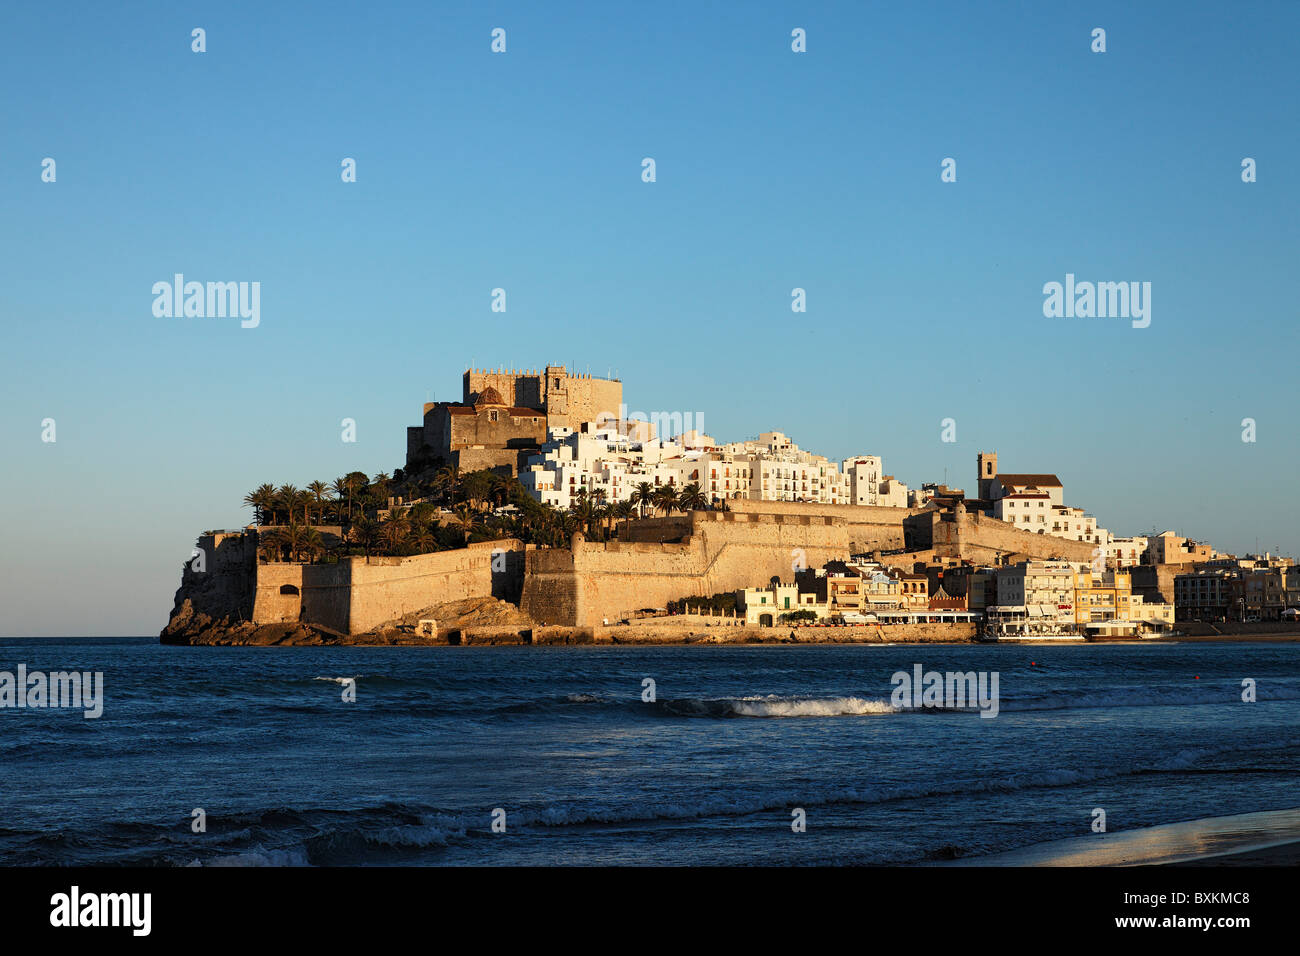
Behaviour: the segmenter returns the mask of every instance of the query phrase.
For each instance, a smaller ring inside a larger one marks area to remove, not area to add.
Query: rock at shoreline
[[[257,625],[241,617],[237,606],[224,605],[212,595],[195,595],[208,610],[200,610],[184,584],[177,595],[178,603],[160,637],[162,643],[177,645],[236,646],[445,645],[451,635],[459,635],[467,629],[499,630],[504,643],[523,643],[522,634],[532,628],[532,621],[513,604],[488,597],[472,598],[435,605],[387,622],[366,633],[350,635],[319,625],[300,622]],[[437,620],[439,635],[431,640],[416,635],[418,620],[429,618]]]

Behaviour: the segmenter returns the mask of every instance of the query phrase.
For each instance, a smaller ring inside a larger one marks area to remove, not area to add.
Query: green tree
[[[312,496],[313,502],[317,510],[317,520],[319,524],[324,524],[324,518],[325,506],[329,500],[329,485],[324,482],[318,480],[311,482],[308,486],[308,490]]]
[[[274,484],[264,483],[244,497],[244,504],[252,506],[254,510],[254,523],[259,526],[266,523],[268,516],[273,518],[276,499],[276,490]]]
[[[410,523],[403,509],[393,508],[380,525],[378,535],[389,554],[396,554],[401,550],[410,529]]]
[[[299,489],[291,484],[284,484],[277,489],[275,499],[275,509],[277,513],[283,512],[285,516],[285,523],[289,523],[292,519],[298,503]]]
[[[287,552],[289,561],[296,562],[303,556],[312,557],[324,551],[323,538],[315,528],[291,519],[288,523],[274,527],[266,533],[265,539],[267,544],[278,552],[280,558]]]
[[[677,495],[673,485],[662,485],[654,492],[654,504],[664,510],[665,517],[667,516],[677,504]]]
[[[456,501],[456,495],[461,479],[458,465],[450,464],[440,469],[435,475],[434,482],[442,498],[454,508]]]
[[[698,483],[693,482],[683,487],[677,498],[676,505],[685,511],[702,510],[707,507],[708,502]]]
[[[361,547],[366,556],[374,554],[380,544],[379,529],[379,523],[363,514],[350,526],[350,538]]]
[[[645,508],[648,506],[654,507],[655,503],[655,487],[649,482],[642,482],[637,484],[631,496],[630,500],[633,505],[639,506],[641,518],[645,516]]]
[[[615,516],[624,521],[624,527],[623,535],[624,538],[631,519],[636,514],[636,506],[630,501],[619,501],[613,505]]]

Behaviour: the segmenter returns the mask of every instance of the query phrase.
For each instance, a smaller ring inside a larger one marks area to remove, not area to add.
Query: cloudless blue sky
[[[835,458],[870,452],[909,485],[945,478],[973,494],[976,452],[996,449],[1003,470],[1057,472],[1067,496],[1118,535],[1173,528],[1230,551],[1300,550],[1293,482],[1297,469],[1297,76],[1300,3],[258,3],[9,4],[0,31],[0,502],[0,635],[147,634],[161,629],[197,532],[248,523],[242,496],[261,482],[298,484],[399,467],[423,401],[457,399],[465,367],[559,364],[621,377],[631,409],[703,412],[706,430],[724,442],[779,428],[805,448]],[[1082,280],[1152,282],[1152,325],[1139,331],[1122,319],[1044,319],[1042,286],[1070,272]],[[237,319],[154,318],[151,286],[178,271],[197,281],[260,281],[261,327],[242,330]],[[358,183],[340,182],[341,158],[357,159]],[[491,28],[507,30],[507,53],[490,53]],[[958,182],[940,183],[942,158],[957,159]],[[793,287],[807,289],[808,313],[790,312]],[[207,53],[191,53],[191,28],[207,29]],[[507,289],[508,312],[490,312],[492,288]],[[341,442],[341,418],[357,420],[358,442]],[[793,28],[807,30],[808,53],[790,52]],[[1090,52],[1092,28],[1107,30],[1107,53]],[[1240,181],[1245,156],[1258,161],[1258,183]],[[945,417],[957,420],[957,443],[939,441]],[[45,156],[57,160],[57,183],[40,181]],[[645,156],[657,160],[657,183],[640,181]],[[39,440],[45,417],[57,420],[57,443]],[[1258,441],[1240,441],[1244,417],[1257,420]]]

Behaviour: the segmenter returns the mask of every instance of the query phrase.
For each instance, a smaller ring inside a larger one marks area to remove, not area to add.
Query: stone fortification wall
[[[975,514],[847,505],[826,505],[736,500],[728,512],[699,512],[635,523],[626,540],[603,543],[588,542],[576,535],[571,550],[529,552],[522,609],[541,624],[596,627],[640,608],[664,607],[668,601],[764,585],[774,576],[789,582],[798,567],[815,567],[850,554],[913,549],[917,552],[890,556],[890,563],[909,569],[916,561],[961,558],[977,563],[999,564],[1010,555],[1090,561],[1094,545],[1021,531],[1002,521]]]
[[[789,582],[798,568],[816,567],[850,553],[902,547],[901,509],[864,509],[853,517],[869,520],[849,521],[844,513],[822,514],[806,506],[794,510],[784,504],[774,508],[690,513],[691,533],[684,541],[629,540],[594,543],[577,536],[569,550],[528,552],[522,609],[539,623],[579,626],[598,625],[640,608],[664,606],[668,601],[689,596],[703,596],[764,584],[773,576]],[[641,537],[676,536],[679,527],[674,519],[663,519]],[[881,522],[875,512],[892,512],[890,522]]]
[[[518,602],[522,585],[523,543],[512,539],[471,544],[468,548],[407,557],[351,557],[336,564],[314,565],[279,563],[257,565],[253,622],[259,624],[299,622],[318,624],[348,634],[364,633],[383,623],[436,604],[473,597],[493,597]]]
[[[929,531],[911,536],[911,546],[930,549],[938,556],[964,559],[976,564],[998,564],[1011,555],[1021,555],[1036,559],[1053,559],[1090,562],[1096,545],[1017,529],[1009,523],[977,513],[928,512]],[[920,515],[909,523],[915,528],[927,519],[927,515]]]

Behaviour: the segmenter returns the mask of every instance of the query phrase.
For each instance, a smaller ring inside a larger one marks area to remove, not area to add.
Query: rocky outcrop
[[[193,555],[183,566],[181,585],[175,593],[173,610],[160,636],[162,642],[171,644],[218,643],[213,636],[251,622],[255,586],[256,532],[242,533],[207,533],[199,537]]]

